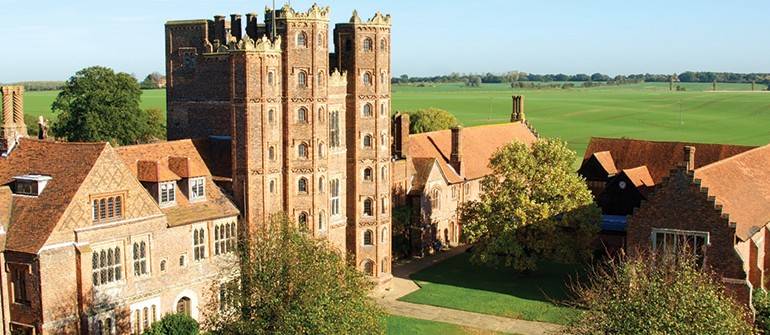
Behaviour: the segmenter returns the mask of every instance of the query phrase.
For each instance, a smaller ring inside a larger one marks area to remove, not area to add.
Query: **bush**
[[[419,109],[413,112],[408,112],[410,119],[410,133],[414,134],[419,133],[448,129],[460,124],[454,115],[445,110],[434,108],[428,108],[426,109]]]
[[[640,254],[631,258],[622,256],[590,271],[583,282],[571,285],[576,298],[577,305],[587,310],[569,326],[567,333],[579,335],[608,334],[750,334],[754,331],[747,321],[748,311],[725,294],[723,286],[718,276],[700,270],[693,257]]]
[[[199,326],[198,322],[188,315],[179,313],[169,314],[164,316],[157,322],[153,323],[151,327],[143,332],[144,335],[195,335],[199,334]]]
[[[762,289],[754,290],[753,301],[753,305],[756,311],[755,318],[755,325],[758,330],[764,334],[770,334],[770,295],[766,290]]]

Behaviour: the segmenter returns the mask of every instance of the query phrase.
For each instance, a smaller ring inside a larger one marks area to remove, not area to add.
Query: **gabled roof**
[[[623,174],[633,183],[636,188],[645,187],[653,187],[655,184],[646,166],[641,166],[636,168],[628,169],[624,169],[620,172]]]
[[[489,161],[493,154],[501,147],[512,142],[516,141],[528,144],[535,142],[537,138],[525,124],[517,122],[489,125],[463,128],[461,134],[462,149],[464,175],[460,175],[449,163],[451,152],[451,130],[445,130],[409,135],[409,155],[415,158],[436,158],[440,168],[450,183],[456,183],[468,180],[481,178],[491,173],[489,166]]]
[[[105,143],[66,143],[28,139],[21,139],[18,145],[7,158],[0,158],[0,185],[8,185],[15,176],[30,174],[44,175],[52,177],[43,192],[38,197],[26,196],[13,196],[13,207],[6,242],[6,250],[11,250],[30,253],[36,253],[44,244],[69,205],[72,199],[102,153],[109,145]]]
[[[584,155],[584,162],[589,159],[596,153],[609,152],[616,168],[620,170],[645,166],[656,185],[683,161],[683,146],[692,146],[696,147],[695,156],[695,168],[702,166],[727,158],[754,148],[750,146],[677,142],[654,141],[616,138],[606,138],[592,137]]]
[[[607,173],[608,175],[612,175],[617,173],[617,168],[615,164],[612,156],[609,151],[602,151],[596,152],[593,156],[600,165]]]
[[[694,178],[700,180],[701,186],[707,188],[709,196],[714,196],[717,204],[722,205],[722,211],[729,215],[729,221],[736,223],[736,235],[743,240],[747,240],[754,232],[754,227],[762,227],[770,222],[770,145],[766,145],[699,168],[694,171]],[[696,150],[696,161],[699,152]]]
[[[139,161],[151,161],[156,163],[176,178],[171,180],[178,180],[183,174],[185,178],[194,177],[208,177],[205,189],[206,201],[189,202],[182,190],[177,186],[176,199],[176,205],[161,209],[167,216],[169,226],[175,226],[195,222],[238,215],[239,211],[212,181],[211,174],[193,142],[190,139],[120,147],[115,150],[136,176],[141,172],[137,168]],[[161,178],[157,181],[166,181],[168,178]],[[152,182],[155,180],[146,180]]]

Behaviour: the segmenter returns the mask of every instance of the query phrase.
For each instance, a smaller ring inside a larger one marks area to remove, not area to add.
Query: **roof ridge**
[[[694,171],[702,171],[707,170],[714,167],[714,166],[718,166],[723,163],[728,163],[735,159],[736,159],[745,155],[752,154],[757,151],[764,149],[770,148],[770,144],[767,145],[755,147],[746,151],[737,154],[705,165],[695,169]]]
[[[514,125],[518,122],[504,122],[502,123],[484,124],[472,126],[467,127],[463,126],[463,130],[475,129],[492,127],[510,125]],[[428,136],[439,133],[451,131],[451,129],[439,129],[441,130],[436,130],[428,132],[425,132],[410,134],[410,136],[422,136],[420,135]]]
[[[635,138],[611,137],[592,136],[589,140],[589,144],[591,139],[602,139],[606,140],[627,141],[645,142],[649,143],[668,144],[673,144],[696,145],[705,145],[728,146],[735,146],[742,147],[757,148],[758,146],[740,144],[724,143],[693,142],[684,141],[668,140],[652,140]]]

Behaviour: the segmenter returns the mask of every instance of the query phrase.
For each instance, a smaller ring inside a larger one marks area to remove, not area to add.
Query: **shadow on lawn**
[[[571,280],[578,278],[584,267],[572,264],[542,263],[537,270],[526,274],[522,274],[510,269],[498,269],[472,264],[470,260],[470,253],[463,253],[411,275],[412,280],[421,281],[478,290],[488,291],[515,296],[524,299],[548,302],[560,302],[569,298],[567,285]]]

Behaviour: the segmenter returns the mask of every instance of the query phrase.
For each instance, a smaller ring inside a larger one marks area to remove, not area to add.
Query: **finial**
[[[357,10],[353,10],[352,17],[351,15],[350,23],[360,23],[361,20],[360,19],[358,15]]]

